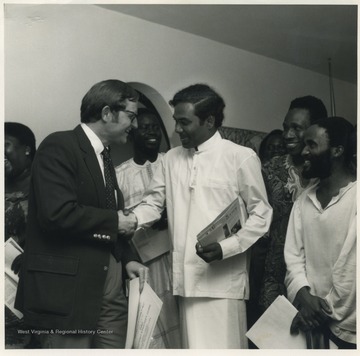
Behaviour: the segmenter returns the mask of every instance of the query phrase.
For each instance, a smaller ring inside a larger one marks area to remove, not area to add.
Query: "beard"
[[[326,150],[326,151],[316,156],[312,156],[310,160],[309,158],[310,165],[308,166],[305,165],[302,172],[302,176],[307,179],[313,178],[317,178],[324,179],[330,176],[332,168],[332,163],[331,154],[330,150]]]

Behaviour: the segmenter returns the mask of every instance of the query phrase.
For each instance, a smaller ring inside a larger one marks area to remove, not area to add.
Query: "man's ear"
[[[31,152],[31,148],[28,146],[26,146],[25,149],[25,155],[28,156],[29,156]]]
[[[215,119],[213,115],[211,115],[207,117],[205,121],[205,123],[208,129],[210,129],[210,130],[214,128],[215,124]]]
[[[103,121],[108,122],[113,118],[109,115],[111,112],[111,110],[109,106],[104,106],[101,112],[101,117]]]
[[[338,158],[342,156],[344,152],[344,147],[341,145],[334,147],[331,148],[332,155],[334,158]]]

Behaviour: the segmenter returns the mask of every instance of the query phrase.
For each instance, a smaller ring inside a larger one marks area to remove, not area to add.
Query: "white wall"
[[[329,85],[327,77],[319,74],[199,37],[125,15],[92,5],[5,5],[5,120],[22,122],[32,128],[39,143],[49,132],[74,128],[79,121],[79,110],[82,97],[93,84],[104,79],[116,78],[125,81],[144,83],[152,87],[163,96],[166,102],[171,99],[175,92],[188,85],[198,82],[207,83],[212,86],[224,97],[226,104],[226,119],[223,125],[267,132],[275,128],[280,128],[290,102],[295,97],[311,94],[321,98],[329,110]],[[346,82],[334,80],[337,114],[356,122],[356,86]],[[173,145],[179,144],[173,133],[173,121],[169,109],[169,117],[163,118]]]

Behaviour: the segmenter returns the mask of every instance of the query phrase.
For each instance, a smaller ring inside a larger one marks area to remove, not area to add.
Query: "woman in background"
[[[259,148],[259,157],[262,163],[263,164],[270,160],[274,157],[285,155],[286,151],[283,138],[283,131],[279,129],[275,129],[266,135],[262,141]]]
[[[5,242],[11,237],[23,249],[25,243],[27,215],[31,165],[36,151],[36,143],[34,134],[28,127],[20,123],[12,122],[5,122],[5,154],[4,161],[5,183]],[[9,308],[5,307],[5,342],[6,348],[24,348],[29,341],[29,336],[19,333],[18,330],[25,330],[27,329],[21,320],[11,312]],[[12,263],[12,268],[16,275],[19,271],[21,262],[21,255]]]

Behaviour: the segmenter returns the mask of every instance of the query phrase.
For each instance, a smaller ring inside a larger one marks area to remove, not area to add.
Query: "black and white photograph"
[[[356,302],[358,50],[358,1],[259,2],[251,1],[164,1],[156,2],[122,1],[74,2],[2,1],[4,188],[4,311],[2,325],[4,351],[36,354],[42,349],[76,352],[87,349],[156,352],[230,352],[240,349],[269,352],[273,350],[357,349]],[[235,228],[220,220],[236,203]]]

